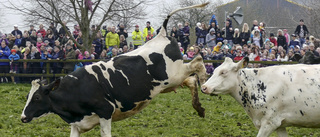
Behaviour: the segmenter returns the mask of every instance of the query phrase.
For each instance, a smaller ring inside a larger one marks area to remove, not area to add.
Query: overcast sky
[[[0,15],[2,16],[0,19],[0,31],[5,33],[9,33],[13,30],[13,26],[16,25],[18,25],[20,30],[25,30],[29,29],[29,26],[24,23],[23,22],[23,16],[16,13],[16,11],[13,11],[4,7],[3,4],[7,4],[9,4],[5,2],[8,0],[0,0],[0,1],[2,4],[0,4]],[[145,25],[146,20],[147,21],[150,21],[153,27],[154,26],[156,28],[160,26],[162,23],[161,17],[159,16],[160,12],[158,9],[162,8],[164,4],[165,5],[171,5],[175,4],[176,1],[170,0],[154,0],[152,4],[146,9],[148,14],[145,20],[141,20],[141,25]],[[12,2],[17,3],[21,3],[24,1],[22,0],[11,0]],[[50,23],[46,23],[40,22],[43,23],[45,25],[45,29],[48,27],[46,26]],[[41,23],[37,24],[34,24],[36,29],[38,29],[38,25]],[[207,0],[210,1],[216,1],[214,0]],[[230,1],[232,0],[227,0]]]
[[[5,8],[3,4],[5,4],[8,5],[7,0],[0,0],[0,1],[2,4],[0,4],[0,15],[2,16],[0,19],[0,31],[3,32],[8,33],[12,31],[14,25],[18,25],[20,30],[30,29],[29,28],[29,26],[24,23],[23,20],[23,16],[19,14],[15,11]],[[163,5],[163,2],[173,3],[169,0],[153,0],[155,1],[151,4],[154,5],[158,5],[156,6],[148,6],[147,10],[146,8],[148,14],[147,17],[151,22],[155,22],[161,18],[156,14],[158,14],[158,10],[154,10],[155,7],[159,8],[158,7]],[[18,4],[24,1],[22,0],[16,0],[11,2],[18,3]],[[40,22],[39,24],[35,24],[35,28],[37,29]],[[140,23],[148,21],[147,20],[147,19],[142,21]],[[44,25],[48,25],[48,23],[43,23]],[[157,23],[153,24],[156,25]]]

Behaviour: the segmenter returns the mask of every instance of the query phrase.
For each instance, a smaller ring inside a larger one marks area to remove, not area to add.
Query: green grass
[[[161,136],[166,137],[189,137],[193,136],[206,137],[235,137],[239,136],[244,137],[249,137],[256,136],[258,130],[255,128],[250,119],[239,104],[230,96],[226,95],[220,96],[210,96],[199,93],[201,103],[206,110],[206,118],[200,118],[192,107],[191,102],[191,96],[189,90],[180,88],[176,93],[159,94],[151,103],[151,104],[140,113],[122,121],[112,123],[112,135],[118,137],[130,137],[134,136],[139,137]],[[20,121],[20,116],[26,101],[26,96],[29,92],[30,86],[29,84],[19,84],[15,85],[7,84],[0,84],[0,137],[67,137],[70,133],[70,126],[57,116],[53,114],[37,119],[25,124]],[[295,128],[288,128],[289,136],[299,137],[320,136],[319,129]],[[81,135],[84,137],[95,137],[100,136],[99,126]],[[277,136],[274,132],[271,136]]]

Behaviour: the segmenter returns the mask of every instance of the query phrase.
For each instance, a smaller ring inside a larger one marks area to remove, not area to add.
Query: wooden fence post
[[[50,62],[47,62],[46,65],[46,74],[50,74]],[[47,79],[48,83],[50,83],[50,77],[45,78]]]

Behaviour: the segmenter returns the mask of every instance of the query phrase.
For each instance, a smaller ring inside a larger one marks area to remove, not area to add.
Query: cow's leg
[[[100,129],[101,133],[101,137],[111,137],[111,126],[112,118],[108,119],[102,118],[100,118],[99,122],[100,120],[101,131]]]
[[[188,78],[184,80],[183,85],[187,86],[190,89],[192,97],[192,102],[193,108],[197,111],[199,116],[202,117],[206,116],[205,115],[205,111],[204,113],[205,110],[202,106],[201,108],[201,103],[199,101],[198,93],[197,82],[197,78],[196,80],[195,76],[192,76],[188,77]]]
[[[277,127],[273,125],[269,124],[269,122],[264,122],[264,124],[262,124],[259,130],[257,137],[269,137],[276,128],[277,130]]]
[[[286,128],[284,127],[280,128],[279,128],[275,131],[277,131],[277,135],[280,137],[288,137],[288,135],[286,131]]]
[[[81,121],[76,124],[76,126],[77,126],[80,133],[82,133],[86,132],[90,130],[95,126],[99,124],[99,116],[95,114],[90,115],[92,116],[85,116]]]
[[[71,130],[70,137],[79,137],[80,135],[80,134],[79,130],[77,126],[73,124],[71,124]]]

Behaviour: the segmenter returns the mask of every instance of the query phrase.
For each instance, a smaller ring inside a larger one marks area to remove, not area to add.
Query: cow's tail
[[[163,26],[166,31],[167,29],[167,24],[169,20],[170,17],[177,12],[183,10],[195,8],[202,8],[209,4],[209,2],[207,2],[199,5],[195,5],[191,6],[178,9],[171,12],[167,17],[163,23]]]

